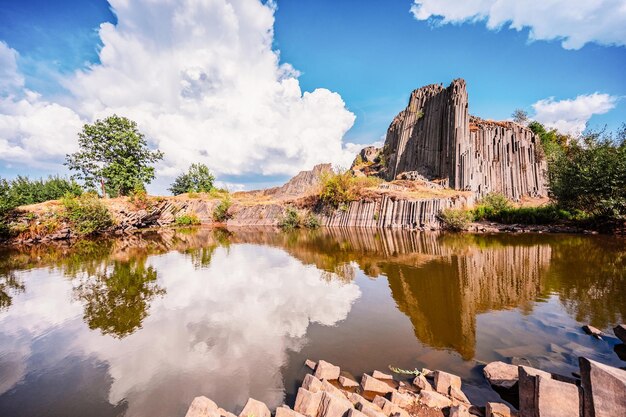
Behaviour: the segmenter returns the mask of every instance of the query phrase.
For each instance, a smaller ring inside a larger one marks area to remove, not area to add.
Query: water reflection
[[[527,356],[574,363],[571,349],[597,356],[607,353],[586,336],[577,337],[577,325],[571,318],[604,327],[626,319],[626,250],[620,240],[585,236],[486,236],[332,230],[291,233],[248,229],[229,232],[203,229],[199,231],[169,230],[109,241],[82,241],[70,246],[41,246],[0,254],[0,299],[4,308],[0,315],[0,415],[45,415],[182,416],[191,398],[202,393],[215,399],[226,408],[237,411],[250,395],[276,407],[289,394],[301,368],[300,354],[328,358],[340,352],[347,367],[356,373],[390,363],[410,368],[417,361],[435,360],[452,370],[460,361],[473,370],[475,358]],[[570,352],[549,344],[571,345]],[[61,390],[58,381],[73,381]],[[385,333],[385,340],[378,340],[375,335]]]

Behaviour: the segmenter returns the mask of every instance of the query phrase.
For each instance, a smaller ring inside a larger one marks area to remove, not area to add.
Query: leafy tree
[[[215,178],[205,164],[198,164],[194,163],[189,168],[187,172],[180,175],[174,181],[169,189],[174,195],[177,195],[189,192],[210,192],[214,187],[214,182]]]
[[[626,125],[623,125],[615,137],[604,132],[589,132],[579,139],[571,141],[567,150],[550,165],[550,188],[553,195],[564,208],[577,209],[599,216],[621,219],[626,218]]]
[[[525,111],[521,109],[515,109],[512,115],[513,119],[513,121],[520,124],[525,125],[527,124],[529,119],[528,117],[528,113]]]
[[[114,196],[127,195],[133,191],[142,188],[154,179],[154,167],[150,166],[163,158],[163,152],[149,150],[143,134],[138,130],[135,122],[123,117],[114,115],[102,120],[97,120],[92,124],[85,124],[79,135],[79,142],[80,150],[66,157],[66,164],[70,170],[79,171],[73,177],[83,181],[88,188],[100,188],[103,196],[108,195]]]
[[[114,261],[112,271],[108,266],[106,270],[88,278],[89,279],[75,288],[75,294],[85,305],[84,318],[90,329],[99,329],[104,334],[109,334],[120,339],[131,334],[142,326],[143,320],[147,317],[149,305],[155,297],[165,295],[165,290],[157,284],[157,271],[151,266],[145,266],[145,260],[135,260],[133,261]]]
[[[13,208],[18,206],[38,203],[51,200],[55,200],[60,198],[67,194],[76,195],[82,194],[83,190],[81,186],[75,182],[58,176],[51,176],[46,179],[42,179],[32,180],[25,176],[19,176],[13,180],[9,181],[0,178],[0,207]]]

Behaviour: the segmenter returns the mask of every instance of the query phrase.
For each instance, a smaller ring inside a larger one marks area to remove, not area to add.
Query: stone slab
[[[583,413],[584,417],[603,417],[626,416],[626,371],[593,361],[586,358],[580,357],[579,362],[581,374],[581,383],[583,391]]]

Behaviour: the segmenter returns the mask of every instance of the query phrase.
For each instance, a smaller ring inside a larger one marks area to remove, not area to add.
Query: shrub
[[[278,225],[281,229],[286,230],[290,230],[294,229],[301,228],[315,229],[320,227],[320,222],[319,218],[315,215],[313,213],[309,212],[304,216],[297,210],[295,208],[287,207],[283,216],[279,221]]]
[[[224,222],[230,218],[229,210],[232,205],[232,201],[228,195],[223,198],[213,210],[213,217],[214,221],[219,222]]]
[[[41,179],[31,180],[27,177],[19,176],[13,180],[9,181],[0,178],[0,211],[7,212],[19,206],[33,204],[58,199],[67,194],[75,196],[82,194],[83,190],[76,182],[57,176],[51,176],[46,179]]]
[[[470,212],[462,209],[452,209],[448,208],[450,209],[445,209],[440,212],[438,217],[443,224],[444,229],[455,231],[461,231],[467,229],[467,228],[472,220],[472,216]]]
[[[312,213],[308,213],[306,217],[304,218],[303,222],[303,226],[306,228],[312,229],[316,229],[320,227],[321,223],[318,217]]]
[[[78,197],[70,195],[65,196],[62,200],[65,210],[65,214],[67,218],[73,225],[76,232],[81,235],[87,235],[97,233],[104,231],[113,225],[113,220],[106,206],[102,203],[97,195],[92,193],[86,193]]]
[[[180,175],[174,181],[169,189],[174,195],[177,195],[189,192],[196,193],[211,191],[214,187],[213,185],[215,178],[208,168],[205,164],[199,164],[193,163],[189,168],[187,172]]]
[[[175,218],[175,224],[178,226],[183,226],[198,225],[201,223],[198,217],[194,214],[185,214]]]
[[[146,191],[142,188],[137,188],[131,193],[129,201],[138,209],[143,210],[149,208],[151,204]]]
[[[350,171],[342,172],[328,173],[322,176],[321,181],[321,190],[319,196],[322,203],[336,209],[345,206],[361,197],[365,189],[369,187],[373,187],[379,184],[382,180],[376,177],[354,177]]]

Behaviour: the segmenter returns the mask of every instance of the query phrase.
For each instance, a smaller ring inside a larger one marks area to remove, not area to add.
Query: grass
[[[228,195],[224,196],[215,208],[214,208],[212,216],[214,221],[222,223],[230,218],[229,210],[232,205],[232,201]]]

